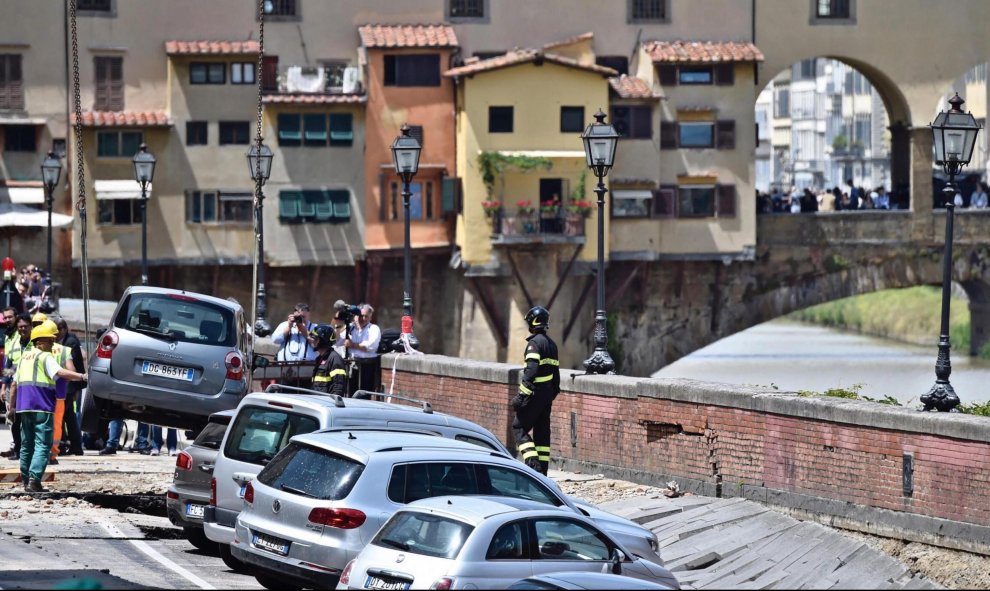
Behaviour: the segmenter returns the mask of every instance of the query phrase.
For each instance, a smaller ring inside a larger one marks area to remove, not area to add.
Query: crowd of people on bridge
[[[838,186],[824,189],[791,187],[787,190],[778,188],[770,192],[756,190],[757,214],[792,213],[809,213],[839,211],[878,210],[890,210],[906,208],[906,195],[893,195],[882,185],[871,189],[854,185],[850,178],[844,187]],[[956,208],[987,209],[990,190],[987,183],[980,181],[975,184],[968,196],[959,190],[955,193],[954,204]],[[937,199],[934,207],[942,207]]]

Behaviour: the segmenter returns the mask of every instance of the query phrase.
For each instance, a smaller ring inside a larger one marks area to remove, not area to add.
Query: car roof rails
[[[439,437],[443,437],[442,433],[424,428],[420,429],[411,427],[396,427],[384,425],[357,425],[355,426],[348,426],[330,427],[313,432],[316,433],[328,433],[377,432],[407,434],[419,434]]]
[[[336,407],[341,408],[346,407],[343,396],[322,392],[311,389],[275,383],[271,383],[264,391],[266,393],[295,393],[328,397],[333,398]]]
[[[395,394],[386,394],[378,392],[363,390],[357,390],[352,397],[356,399],[369,399],[374,396],[380,396],[392,399],[396,399],[416,403],[422,405],[422,412],[429,414],[433,414],[433,410],[432,406],[429,402],[413,398]]]

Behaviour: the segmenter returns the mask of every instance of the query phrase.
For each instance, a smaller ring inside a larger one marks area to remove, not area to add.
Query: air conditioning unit
[[[324,91],[325,81],[325,72],[323,68],[295,66],[291,66],[286,69],[285,88],[285,92],[314,93],[319,93]]]
[[[349,94],[358,92],[359,88],[359,72],[357,67],[350,66],[344,69],[343,77],[342,92]]]

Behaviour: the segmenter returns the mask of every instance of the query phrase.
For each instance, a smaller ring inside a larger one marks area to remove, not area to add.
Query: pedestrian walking
[[[16,411],[20,419],[22,444],[20,456],[20,472],[27,492],[46,492],[41,484],[48,462],[52,443],[55,402],[56,396],[55,379],[60,378],[77,381],[86,380],[86,375],[61,367],[51,352],[58,332],[56,325],[49,320],[32,329],[31,338],[34,347],[23,354],[14,379]]]
[[[534,306],[524,317],[530,332],[524,358],[525,366],[520,377],[519,393],[511,401],[516,415],[511,426],[518,450],[525,464],[545,475],[548,473],[550,456],[550,423],[552,404],[560,389],[559,364],[557,346],[546,334],[549,326],[549,312],[541,306]]]
[[[337,332],[333,326],[326,324],[319,324],[312,329],[309,334],[310,344],[317,353],[313,381],[313,389],[322,392],[335,395],[347,396],[347,376],[346,367],[340,354],[335,350],[334,345],[337,339]]]

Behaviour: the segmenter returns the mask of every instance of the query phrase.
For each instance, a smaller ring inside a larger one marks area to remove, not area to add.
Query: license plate
[[[406,590],[410,588],[411,584],[412,583],[396,579],[376,577],[377,576],[368,576],[364,587],[368,589],[393,590]]]
[[[147,361],[143,361],[142,372],[145,375],[151,375],[190,382],[193,381],[194,370],[191,368],[184,368]]]
[[[246,484],[242,485],[241,486],[238,493],[239,498],[243,498],[245,494],[246,490]]]
[[[268,551],[285,557],[288,554],[289,544],[275,538],[259,534],[254,534],[252,538],[252,545],[260,549]]]
[[[204,505],[188,503],[186,507],[186,516],[190,517],[199,518],[203,518],[205,507]]]

